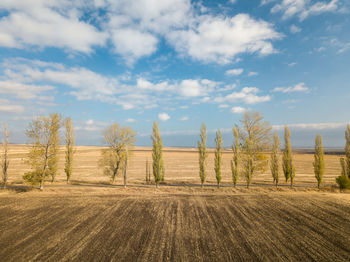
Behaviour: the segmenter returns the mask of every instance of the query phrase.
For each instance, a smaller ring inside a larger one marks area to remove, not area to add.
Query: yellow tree
[[[279,161],[280,143],[280,138],[276,130],[273,137],[273,142],[271,155],[270,168],[273,179],[276,186],[276,187],[278,186],[279,178]]]
[[[104,168],[104,173],[111,177],[112,182],[114,183],[117,175],[120,170],[124,170],[124,185],[126,185],[126,172],[128,157],[127,157],[132,151],[134,145],[136,133],[132,128],[128,127],[121,127],[116,123],[115,123],[105,129],[103,133],[104,137],[102,142],[108,147],[101,150],[102,156],[100,163]]]
[[[207,131],[205,123],[202,123],[201,127],[200,128],[200,141],[198,141],[197,146],[198,144],[199,160],[199,173],[201,181],[201,187],[203,187],[203,185],[205,182],[207,175],[206,171],[207,159],[207,147],[206,149],[207,141]]]
[[[238,180],[239,172],[239,153],[240,155],[239,148],[239,132],[237,127],[234,127],[233,130],[234,139],[234,143],[232,147],[233,154],[233,158],[231,161],[231,166],[232,178],[234,186],[236,186]]]
[[[242,151],[243,171],[246,179],[247,187],[251,184],[251,181],[254,174],[258,172],[263,172],[266,170],[267,162],[267,158],[265,153],[270,149],[271,141],[271,135],[270,137],[271,127],[268,121],[263,121],[263,116],[258,112],[254,112],[246,111],[241,121],[240,135],[240,139],[242,147]]]
[[[162,138],[161,138],[159,129],[158,124],[155,120],[153,126],[151,140],[152,138],[152,146],[153,144],[152,153],[152,158],[153,162],[152,163],[154,179],[155,179],[156,187],[158,187],[160,181],[164,181],[164,164],[162,156],[162,151],[163,147]]]
[[[1,159],[1,163],[3,179],[3,188],[6,188],[8,176],[8,169],[9,165],[8,152],[9,141],[10,137],[10,133],[8,130],[8,129],[7,125],[4,125],[4,139],[2,143],[3,147],[3,153]]]
[[[71,118],[67,117],[64,122],[65,130],[65,143],[66,147],[65,156],[65,167],[64,169],[66,176],[67,183],[69,183],[72,175],[73,167],[73,159],[75,151],[74,146],[75,148],[74,129]]]
[[[55,119],[56,119],[56,114],[52,114],[48,117],[44,116],[39,117],[32,121],[26,131],[26,135],[29,139],[31,143],[31,147],[28,156],[29,162],[33,171],[24,174],[24,180],[32,184],[40,183],[40,189],[43,189],[44,183],[45,178],[50,175],[52,170],[51,171],[49,167],[50,163],[55,162],[51,159],[57,158],[57,150],[53,149],[57,144],[57,139],[56,135],[57,127]]]
[[[220,130],[219,129],[216,133],[215,143],[216,147],[215,153],[214,164],[214,168],[216,176],[217,183],[218,187],[220,187],[220,183],[222,179],[221,173],[222,161],[222,156],[223,146],[222,135]]]
[[[323,148],[322,139],[321,135],[317,134],[316,136],[315,143],[315,147],[314,162],[313,162],[315,178],[316,178],[318,184],[318,188],[320,188],[320,184],[322,183],[323,178],[325,169],[324,154]]]

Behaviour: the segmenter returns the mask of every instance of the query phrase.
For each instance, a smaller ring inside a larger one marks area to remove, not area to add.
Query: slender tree
[[[49,149],[49,153],[51,156],[48,161],[48,173],[50,177],[51,175],[51,182],[54,182],[58,169],[59,154],[60,142],[59,131],[61,124],[61,118],[59,114],[55,113],[50,115],[50,123],[52,135],[52,143]]]
[[[284,135],[285,147],[283,153],[282,163],[284,175],[286,180],[286,183],[290,178],[291,184],[291,186],[293,186],[295,174],[295,169],[293,165],[292,152],[292,150],[290,138],[290,131],[288,127],[286,125],[285,127],[285,131]]]
[[[66,146],[65,157],[65,166],[64,170],[66,175],[67,184],[68,182],[69,184],[72,173],[73,167],[73,160],[75,151],[75,147],[74,130],[71,118],[67,117],[64,122],[65,130],[65,142]]]
[[[253,174],[260,172],[265,172],[268,162],[266,155],[266,151],[270,149],[271,143],[271,135],[270,137],[271,127],[268,121],[263,121],[264,117],[258,112],[252,112],[246,111],[241,121],[242,126],[240,129],[240,137],[242,148],[242,160],[243,172],[245,176],[248,188],[250,184],[252,179]]]
[[[5,124],[4,127],[4,139],[2,143],[3,147],[3,153],[1,158],[1,162],[3,181],[3,188],[5,189],[7,185],[8,173],[9,162],[8,155],[8,149],[10,138],[10,133],[8,130],[7,124]]]
[[[350,126],[348,123],[345,133],[346,144],[345,147],[345,160],[346,174],[350,179]]]
[[[153,145],[152,154],[153,166],[152,164],[153,169],[153,173],[156,185],[157,188],[158,186],[160,181],[164,180],[164,165],[162,155],[162,150],[163,146],[162,141],[159,130],[158,124],[155,120],[153,124],[152,136],[151,137]]]
[[[271,156],[270,168],[273,179],[276,186],[276,187],[278,186],[279,178],[279,161],[280,143],[280,138],[276,130],[273,137],[273,142]]]
[[[127,184],[127,174],[128,158],[128,149],[126,146],[126,149],[124,161],[123,176],[124,184],[124,188],[126,188]]]
[[[45,178],[51,174],[52,170],[49,169],[49,163],[55,163],[51,160],[56,157],[57,150],[53,149],[57,144],[57,127],[55,119],[56,119],[56,114],[52,114],[48,117],[43,116],[37,118],[30,123],[26,131],[26,135],[30,140],[32,145],[28,156],[32,171],[25,173],[23,177],[25,181],[34,184],[40,183],[40,188],[42,191],[43,187]]]
[[[313,162],[315,178],[316,178],[318,184],[318,188],[320,188],[320,184],[321,184],[323,179],[325,166],[324,157],[324,153],[323,148],[322,139],[321,135],[317,134],[316,136],[315,143],[315,147],[314,162]]]
[[[146,159],[146,183],[147,183],[151,182],[149,180],[149,166],[148,159]]]
[[[207,131],[205,123],[202,123],[201,127],[200,128],[200,141],[198,141],[199,161],[199,173],[201,181],[201,186],[202,188],[204,183],[205,183],[207,175],[206,171],[207,159],[207,147],[206,149],[207,141]]]
[[[231,164],[232,180],[235,187],[236,185],[238,180],[239,172],[239,153],[240,155],[239,148],[239,132],[237,127],[234,127],[233,130],[234,139],[234,143],[232,147],[233,155],[233,159],[231,160]]]
[[[222,158],[223,144],[222,139],[222,135],[220,129],[216,132],[215,144],[216,146],[214,164],[214,168],[216,176],[217,183],[218,187],[220,187],[220,183],[222,178],[221,175]]]
[[[104,167],[104,173],[111,177],[113,184],[120,170],[123,170],[125,179],[126,179],[125,169],[126,169],[128,154],[130,154],[134,145],[136,133],[129,127],[121,127],[116,123],[115,123],[108,127],[104,131],[104,136],[103,143],[108,146],[102,150],[102,157],[100,161],[100,165]]]

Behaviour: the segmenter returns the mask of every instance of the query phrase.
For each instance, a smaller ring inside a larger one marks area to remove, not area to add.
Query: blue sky
[[[232,140],[231,129],[234,124],[238,124],[244,110],[258,110],[277,130],[282,131],[282,126],[287,124],[291,127],[294,146],[312,146],[316,132],[323,134],[325,146],[343,147],[345,125],[349,122],[350,76],[350,2],[345,0],[243,0],[227,1],[149,0],[120,1],[102,0],[89,1],[43,0],[1,0],[0,5],[0,122],[7,122],[12,132],[12,142],[25,143],[24,131],[29,121],[37,116],[58,112],[73,119],[79,144],[100,144],[102,129],[114,122],[134,128],[138,132],[137,145],[150,145],[149,137],[153,120],[159,121],[165,146],[195,146],[198,137],[200,124],[204,121],[208,125],[210,145],[217,127],[223,130],[225,146],[229,146]]]

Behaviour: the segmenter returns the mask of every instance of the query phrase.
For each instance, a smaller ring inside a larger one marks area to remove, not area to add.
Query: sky
[[[323,135],[324,145],[328,147],[343,147],[345,126],[350,120],[349,116],[350,86],[350,2],[346,0],[248,0],[204,1],[176,0],[77,0],[0,0],[0,123],[7,123],[12,133],[11,142],[16,143],[27,143],[24,132],[30,121],[39,116],[57,112],[64,117],[71,117],[75,126],[77,145],[98,145],[102,143],[102,130],[115,122],[123,126],[131,126],[137,133],[136,146],[149,146],[153,120],[158,122],[165,146],[196,146],[201,123],[205,122],[209,132],[208,145],[212,146],[216,129],[222,130],[225,147],[232,144],[232,127],[239,122],[245,110],[259,111],[282,136],[283,125],[289,125],[292,135],[292,145],[298,147],[312,147],[316,133]]]

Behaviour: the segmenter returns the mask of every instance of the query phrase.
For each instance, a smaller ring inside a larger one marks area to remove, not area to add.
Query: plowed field
[[[0,261],[6,261],[315,261],[350,261],[350,195],[315,191],[301,192],[289,190],[269,192],[265,189],[236,190],[230,189],[196,189],[194,193],[187,189],[168,189],[164,187],[157,190],[153,188],[139,189],[102,189],[93,193],[78,189],[71,193],[68,189],[57,189],[58,193],[33,191],[19,194],[4,191],[0,195]]]

